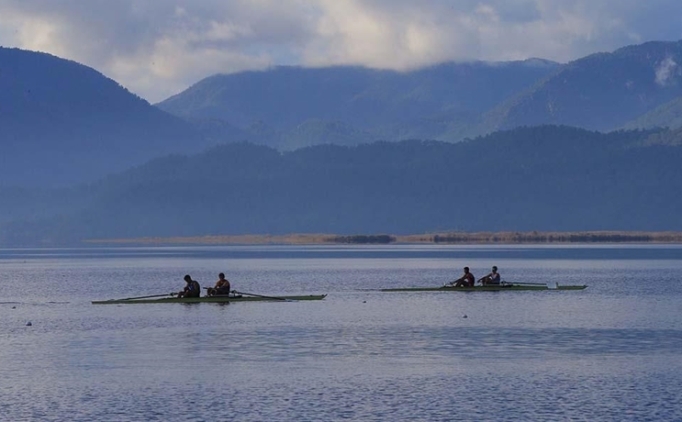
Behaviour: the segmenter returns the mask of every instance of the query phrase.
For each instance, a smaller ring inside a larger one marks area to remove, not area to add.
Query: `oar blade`
[[[272,300],[285,301],[292,302],[293,300],[285,298],[272,296],[268,296],[250,293],[246,292],[242,292],[234,290],[233,292],[239,294],[249,296],[259,297]]]

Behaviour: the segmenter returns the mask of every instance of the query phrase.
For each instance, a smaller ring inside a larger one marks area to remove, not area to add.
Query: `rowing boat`
[[[243,302],[260,302],[262,301],[269,302],[304,301],[317,300],[323,300],[327,295],[322,295],[304,295],[282,296],[248,296],[244,295],[230,296],[225,295],[221,296],[209,296],[194,298],[185,298],[169,297],[153,299],[149,298],[141,298],[115,299],[99,301],[92,301],[92,304],[139,304],[162,303],[220,303]]]
[[[416,287],[394,288],[380,289],[384,292],[408,292],[431,291],[464,292],[481,292],[485,291],[489,292],[510,291],[534,291],[557,290],[584,290],[588,285],[574,285],[542,284],[504,283],[499,285],[491,285],[468,287],[454,287],[450,286],[432,287]]]

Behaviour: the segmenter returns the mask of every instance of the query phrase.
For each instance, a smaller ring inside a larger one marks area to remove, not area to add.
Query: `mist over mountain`
[[[81,189],[71,196],[72,209],[62,209],[52,216],[29,219],[14,218],[0,225],[0,245],[14,244],[77,243],[83,239],[155,236],[188,236],[234,234],[339,233],[418,233],[452,230],[470,231],[489,230],[682,230],[682,198],[669,193],[682,190],[682,143],[674,141],[680,135],[664,131],[630,131],[605,134],[568,127],[545,126],[516,129],[457,144],[434,141],[381,142],[350,147],[323,145],[286,152],[247,143],[226,144],[197,155],[163,157]]]
[[[211,144],[205,141],[195,127],[183,120],[162,111],[129,92],[114,81],[86,66],[46,54],[0,47],[0,185],[43,186],[66,185],[95,179],[114,171],[120,171],[160,155],[176,152],[198,152]]]

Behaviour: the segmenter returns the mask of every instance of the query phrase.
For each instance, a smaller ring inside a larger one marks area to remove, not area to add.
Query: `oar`
[[[512,282],[509,284],[520,285],[531,285],[544,286],[548,286],[548,283],[543,283],[525,282]]]
[[[267,296],[256,294],[246,292],[242,292],[234,290],[233,292],[237,294],[265,298],[275,300],[287,301],[291,302],[292,300],[285,298],[277,297]]]
[[[558,282],[537,283],[529,282],[514,282],[509,284],[511,285],[524,286],[541,286],[545,287],[550,290],[559,289],[559,285]]]
[[[142,296],[138,297],[134,297],[119,299],[109,299],[109,301],[113,301],[132,300],[138,299],[153,298],[160,297],[173,296],[177,294],[172,292],[173,293],[154,295]]]

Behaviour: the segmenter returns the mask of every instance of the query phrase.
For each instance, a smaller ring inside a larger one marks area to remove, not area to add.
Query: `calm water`
[[[295,421],[606,420],[682,420],[682,246],[629,246],[516,247],[442,246],[346,247],[247,247],[0,250],[0,283],[4,295],[0,302],[0,420],[82,421],[177,420]],[[329,293],[324,302],[209,304],[91,305],[89,301],[165,293],[181,289],[186,272],[205,285],[212,284],[222,270],[238,290],[263,294],[298,293]],[[496,264],[505,280],[590,285],[586,291],[477,293],[385,293],[369,290],[387,287],[440,285],[457,277],[466,264],[478,278]]]

